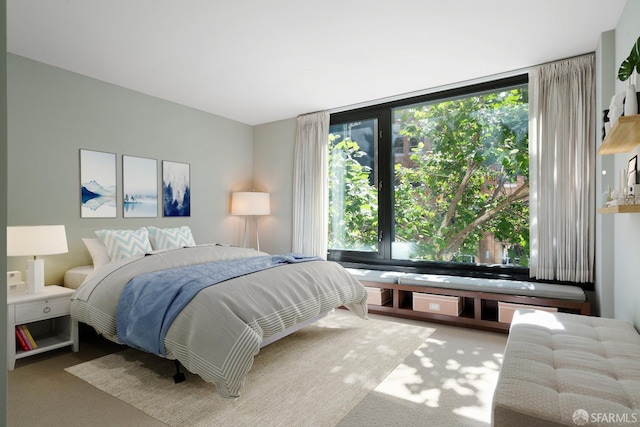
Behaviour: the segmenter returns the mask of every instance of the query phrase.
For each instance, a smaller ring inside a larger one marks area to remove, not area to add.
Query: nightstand
[[[70,307],[71,297],[75,290],[54,285],[45,286],[43,292],[8,295],[7,300],[8,307],[7,314],[7,363],[9,371],[14,369],[16,360],[62,347],[71,346],[74,352],[79,351],[78,328],[78,322],[70,317]],[[35,349],[27,351],[16,349],[15,325],[26,324],[37,345]]]

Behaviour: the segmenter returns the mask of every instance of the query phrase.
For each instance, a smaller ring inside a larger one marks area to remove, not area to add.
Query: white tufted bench
[[[549,313],[540,311],[518,310],[511,325],[503,362],[493,401],[493,426],[498,427],[527,426],[640,425],[640,336],[630,323],[618,320],[563,313]]]

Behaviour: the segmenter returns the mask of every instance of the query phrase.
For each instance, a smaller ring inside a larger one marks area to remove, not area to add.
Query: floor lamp
[[[11,226],[7,227],[7,256],[33,256],[33,260],[27,262],[26,280],[27,292],[32,293],[36,293],[44,291],[44,260],[35,258],[41,255],[49,255],[67,253],[68,249],[65,229],[65,225],[46,225],[42,226]]]
[[[243,241],[243,247],[246,247],[247,231],[247,217],[252,217],[255,224],[257,250],[260,250],[259,242],[258,225],[255,216],[270,214],[270,194],[263,192],[232,192],[231,211],[231,215],[241,215],[245,217]]]

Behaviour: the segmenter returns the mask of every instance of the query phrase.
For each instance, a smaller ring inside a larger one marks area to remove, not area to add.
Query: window
[[[378,194],[376,184],[378,178],[376,156],[378,144],[378,121],[374,118],[360,120],[331,126],[330,131],[329,171],[330,189],[329,218],[329,238],[331,247],[335,249],[369,252],[377,251],[378,221]]]
[[[418,268],[425,271],[470,270],[507,270],[519,275],[527,270],[529,250],[528,163],[528,89],[525,75],[469,87],[331,115],[329,140],[330,211],[329,216],[329,259],[346,262],[386,264]]]

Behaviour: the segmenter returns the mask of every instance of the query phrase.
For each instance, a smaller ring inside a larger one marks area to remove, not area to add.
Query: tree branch
[[[455,214],[458,205],[471,178],[477,169],[478,164],[474,163],[473,158],[468,158],[467,162],[465,174],[452,199],[449,205],[449,207],[444,217],[438,230],[438,234],[442,235],[443,229],[449,226]]]
[[[447,244],[438,254],[438,260],[445,254],[450,253],[457,249],[476,228],[495,217],[497,215],[506,207],[512,203],[522,200],[529,196],[529,184],[527,183],[518,188],[512,194],[508,196],[496,206],[480,215],[464,228],[449,239]]]

